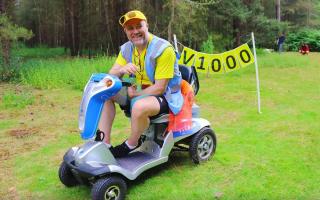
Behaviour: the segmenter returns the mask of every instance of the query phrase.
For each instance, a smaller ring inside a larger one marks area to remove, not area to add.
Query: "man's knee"
[[[135,102],[132,108],[132,115],[137,117],[147,115],[148,113],[148,108],[145,108],[147,107],[142,104],[144,104],[143,101],[138,101],[136,102]]]
[[[135,102],[132,108],[132,116],[136,116],[137,117],[141,116],[145,116],[149,117],[154,115],[158,113],[160,109],[160,106],[155,98],[154,99],[150,98],[146,99],[142,99]]]

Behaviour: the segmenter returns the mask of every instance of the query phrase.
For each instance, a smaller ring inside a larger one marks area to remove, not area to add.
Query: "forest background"
[[[120,45],[127,40],[118,21],[123,14],[132,9],[138,9],[145,13],[148,19],[149,31],[172,42],[172,35],[176,34],[180,43],[196,50],[211,53],[224,52],[250,40],[250,32],[254,32],[256,37],[256,45],[260,48],[276,49],[276,38],[284,32],[287,37],[285,48],[290,51],[297,51],[301,42],[309,43],[312,51],[320,51],[320,33],[318,29],[320,25],[320,0],[314,0],[177,0],[53,0],[0,0],[0,27],[1,52],[2,80],[9,80],[14,73],[8,73],[8,69],[15,68],[17,63],[11,50],[24,44],[30,47],[63,47],[66,53],[72,56],[86,56],[105,55],[112,56],[118,53]],[[17,39],[21,41],[16,45]]]

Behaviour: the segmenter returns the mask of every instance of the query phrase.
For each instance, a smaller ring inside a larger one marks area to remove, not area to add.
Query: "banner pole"
[[[176,34],[173,34],[174,42],[174,46],[176,51],[179,52],[177,44],[177,41]]]
[[[261,110],[260,97],[260,86],[259,79],[258,64],[256,53],[255,43],[254,34],[253,32],[251,33],[253,46],[255,66],[256,75],[256,79],[257,93],[258,110],[258,113],[261,114]]]

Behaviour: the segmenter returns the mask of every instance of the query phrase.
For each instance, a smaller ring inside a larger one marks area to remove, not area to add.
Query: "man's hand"
[[[135,74],[137,71],[137,66],[132,63],[127,63],[126,65],[120,68],[120,71],[121,75],[128,74]]]
[[[125,74],[135,74],[137,71],[138,73],[137,66],[132,63],[129,63],[124,66],[118,65],[120,64],[115,63],[109,72],[109,74],[115,75],[119,77],[121,77]]]
[[[131,99],[139,95],[136,89],[136,86],[130,86],[132,87],[128,87],[128,95]]]
[[[131,98],[142,95],[162,95],[165,93],[169,80],[170,79],[161,79],[159,80],[155,80],[155,84],[152,85],[142,90],[137,91],[136,88],[136,86],[132,86],[128,88],[128,96]]]

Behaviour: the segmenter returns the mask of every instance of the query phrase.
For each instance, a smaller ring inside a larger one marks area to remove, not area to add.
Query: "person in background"
[[[306,43],[302,43],[302,45],[300,47],[299,51],[302,55],[306,55],[310,52],[309,47]]]
[[[131,133],[127,140],[120,145],[110,148],[110,150],[115,157],[124,157],[139,146],[139,139],[141,135],[148,127],[150,122],[150,118],[170,111],[175,114],[179,113],[183,105],[184,100],[181,91],[181,75],[178,66],[178,61],[173,46],[167,41],[149,33],[147,19],[143,13],[137,10],[134,10],[127,13],[120,18],[119,22],[123,29],[129,41],[122,45],[115,63],[108,73],[117,76],[121,78],[125,75],[134,76],[139,87],[128,87],[128,95],[131,100]],[[105,102],[101,117],[99,123],[99,129],[96,134],[100,134],[99,131],[103,132],[105,136],[105,142],[110,144],[110,136],[112,124],[115,117],[115,102],[121,104],[115,95],[112,99]]]
[[[286,38],[285,37],[284,33],[283,33],[278,37],[277,42],[278,51],[279,53],[283,52],[283,45],[285,41]]]

